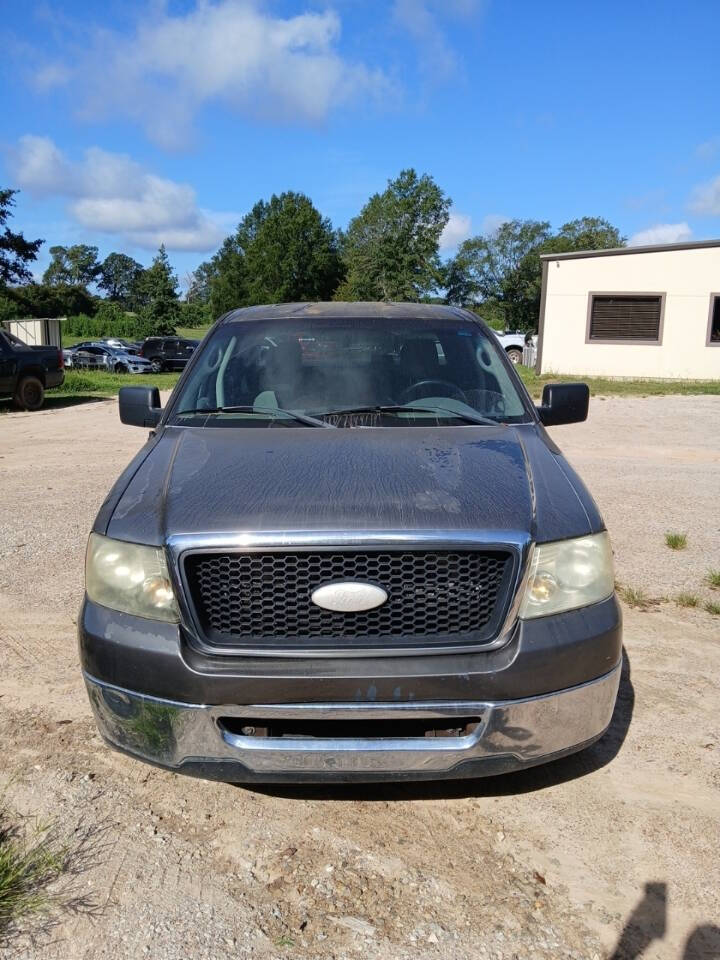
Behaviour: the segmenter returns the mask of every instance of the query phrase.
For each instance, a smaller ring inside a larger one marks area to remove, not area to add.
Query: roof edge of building
[[[624,255],[685,250],[720,247],[720,238],[711,240],[689,241],[665,244],[641,245],[596,250],[574,251],[563,253],[548,253],[540,255],[540,259],[548,261]]]

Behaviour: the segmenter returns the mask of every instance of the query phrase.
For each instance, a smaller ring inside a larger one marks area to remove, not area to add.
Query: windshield
[[[529,418],[519,390],[495,343],[478,324],[460,319],[306,318],[234,322],[221,325],[201,347],[201,354],[171,411],[175,423],[227,426],[240,418],[247,427],[265,421],[275,426],[304,426],[288,415],[272,416],[272,411],[287,411],[329,420],[335,427],[409,425],[443,422],[451,425],[525,421]]]

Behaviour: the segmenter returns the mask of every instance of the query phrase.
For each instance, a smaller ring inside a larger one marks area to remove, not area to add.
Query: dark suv
[[[139,352],[141,356],[150,361],[155,372],[183,370],[187,364],[197,346],[200,341],[175,337],[151,337],[144,341]]]
[[[611,721],[621,670],[621,619],[615,596],[610,542],[597,506],[544,427],[586,419],[589,389],[578,383],[546,385],[541,406],[535,407],[496,338],[475,315],[455,308],[413,304],[332,303],[248,308],[231,312],[216,322],[162,410],[157,388],[131,387],[119,391],[122,422],[151,428],[150,438],[114,485],[96,519],[86,553],[86,594],[78,623],[82,668],[99,729],[111,746],[179,772],[233,781],[398,780],[477,776],[526,767],[581,749],[601,737]]]

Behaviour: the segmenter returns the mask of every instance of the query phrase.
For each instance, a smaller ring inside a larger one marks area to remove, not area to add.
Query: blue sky
[[[94,243],[104,254],[119,249],[147,263],[162,240],[180,276],[207,257],[256,200],[286,189],[305,191],[336,226],[344,226],[370,196],[407,165],[431,174],[453,199],[453,215],[444,239],[446,255],[461,240],[513,217],[547,219],[555,226],[581,215],[604,215],[637,243],[720,237],[720,73],[717,68],[718,2],[538,2],[534,0],[338,0],[333,4],[221,0],[50,2],[7,0],[3,6],[1,184],[21,188],[14,225],[53,244]]]

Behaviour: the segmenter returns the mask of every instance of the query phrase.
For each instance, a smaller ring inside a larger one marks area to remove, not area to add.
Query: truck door
[[[16,369],[17,371],[17,360],[12,347],[4,335],[0,332],[0,395],[6,396],[10,395],[14,392]]]

